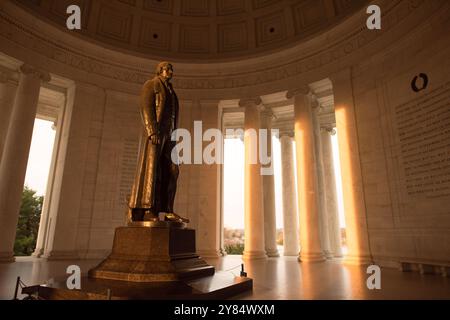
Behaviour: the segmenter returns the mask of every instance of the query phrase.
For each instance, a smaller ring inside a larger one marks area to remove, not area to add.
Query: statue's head
[[[158,64],[156,68],[156,75],[161,77],[165,80],[167,81],[171,79],[173,75],[173,67],[171,63],[164,61]]]

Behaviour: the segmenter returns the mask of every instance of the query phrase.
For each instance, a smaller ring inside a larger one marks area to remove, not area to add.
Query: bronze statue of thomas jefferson
[[[179,105],[177,96],[170,82],[173,74],[173,66],[167,62],[160,62],[156,69],[156,76],[144,84],[141,92],[140,103],[140,108],[143,125],[143,133],[141,139],[138,164],[135,180],[129,202],[128,221],[157,221],[160,212],[165,213],[165,220],[187,222],[188,220],[180,217],[173,212],[173,208],[179,171],[178,165],[171,160],[171,154],[176,142],[171,140],[172,133],[178,126]]]

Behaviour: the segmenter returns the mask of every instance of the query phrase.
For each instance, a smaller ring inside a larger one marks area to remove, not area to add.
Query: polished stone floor
[[[450,299],[450,279],[437,275],[424,275],[414,272],[401,272],[394,269],[382,268],[381,273],[381,290],[369,290],[366,285],[366,281],[369,276],[364,267],[345,265],[338,261],[329,261],[321,263],[299,263],[295,257],[282,257],[278,258],[271,258],[266,261],[254,261],[245,263],[245,270],[254,281],[254,291],[235,297],[241,299],[287,300],[316,299]],[[80,266],[83,275],[100,261],[94,260],[62,261],[51,261],[25,257],[19,259],[14,263],[0,263],[0,299],[9,299],[13,297],[16,279],[19,275],[22,281],[27,285],[46,283],[49,279],[64,277],[67,266],[74,264]],[[220,270],[238,275],[242,261],[240,256],[228,256],[223,258],[206,260]]]

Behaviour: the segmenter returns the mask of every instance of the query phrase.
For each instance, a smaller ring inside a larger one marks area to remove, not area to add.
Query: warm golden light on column
[[[326,204],[326,192],[324,171],[322,147],[321,143],[319,117],[321,113],[321,107],[317,100],[312,102],[312,114],[315,149],[315,158],[317,177],[317,193],[319,216],[319,233],[321,241],[321,248],[326,258],[332,258],[329,233],[329,222]]]
[[[294,157],[292,145],[293,137],[292,139],[293,133],[282,132],[280,135],[281,153],[281,158],[282,164],[281,168],[282,178],[282,188],[283,212],[284,254],[286,256],[298,256],[299,252],[299,242],[298,221],[297,206],[295,190],[295,178]]]
[[[243,259],[263,259],[267,257],[265,252],[264,227],[263,189],[261,172],[260,171],[261,167],[258,157],[258,132],[260,128],[260,110],[261,99],[240,100],[240,106],[245,107],[244,136],[245,153],[244,178],[244,227],[245,238]]]
[[[275,187],[274,174],[262,175],[263,191],[263,200],[264,222],[264,233],[266,254],[270,257],[278,257],[279,253],[277,248],[276,237],[276,220],[275,197]],[[272,119],[274,115],[270,108],[266,108],[260,113],[261,119],[261,128],[267,130],[266,141],[265,141],[267,148],[267,156],[271,158],[272,160],[267,166],[267,170],[271,165],[273,169],[272,141],[271,131],[272,127]]]
[[[300,261],[309,262],[322,261],[325,259],[321,248],[319,228],[317,180],[317,176],[315,157],[314,134],[311,104],[308,87],[305,87],[293,92],[288,92],[288,97],[294,97],[295,137],[297,161],[297,182],[298,202],[300,226],[300,242],[301,246],[299,258]]]
[[[341,167],[343,199],[344,204],[346,227],[346,232],[348,252],[345,256],[346,261],[352,263],[359,263],[363,264],[371,262],[370,246],[369,245],[364,194],[360,160],[356,121],[350,70],[345,70],[332,77],[335,104],[336,124],[338,134],[339,154]]]
[[[336,134],[336,130],[333,129],[333,125],[327,125],[320,128],[320,136],[322,149],[322,153],[324,173],[325,201],[327,216],[329,220],[329,234],[331,250],[334,257],[342,257],[341,241],[342,242],[340,231],[341,233],[338,212],[338,207],[336,187],[336,181],[334,169],[332,144],[332,140],[331,136]]]

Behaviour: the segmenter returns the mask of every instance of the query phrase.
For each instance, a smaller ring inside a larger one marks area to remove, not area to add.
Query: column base
[[[0,263],[11,263],[15,262],[14,252],[1,252],[0,255]]]
[[[326,260],[326,259],[323,253],[322,252],[318,253],[302,253],[300,252],[298,259],[301,262],[322,262]]]
[[[325,258],[327,259],[331,259],[335,256],[329,251],[324,251]]]
[[[280,255],[277,249],[273,249],[271,250],[266,250],[266,255],[269,257],[279,257]]]
[[[344,264],[355,265],[370,265],[374,263],[372,257],[369,255],[363,255],[365,256],[357,255],[359,256],[353,255],[344,255],[344,257],[342,261]]]
[[[341,258],[343,257],[343,253],[340,251],[333,251],[331,252],[334,258]]]
[[[267,259],[267,255],[266,255],[265,251],[244,251],[242,258],[242,259],[247,260],[256,260]]]
[[[42,256],[44,253],[44,249],[37,249],[32,253],[32,257],[38,258],[42,257]]]

